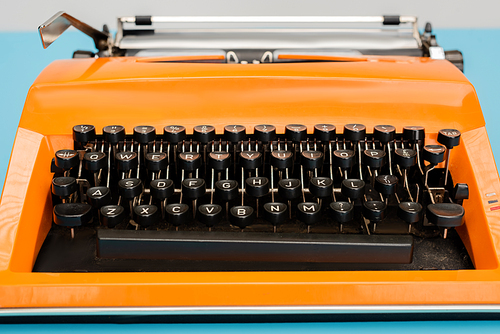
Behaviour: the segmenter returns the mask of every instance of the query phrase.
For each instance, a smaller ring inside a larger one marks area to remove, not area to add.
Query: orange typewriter
[[[76,51],[73,59],[53,62],[41,73],[29,91],[14,144],[0,208],[0,319],[44,319],[46,315],[78,317],[160,316],[173,321],[227,321],[232,318],[298,321],[340,319],[430,317],[498,318],[500,314],[500,184],[476,91],[461,71],[463,61],[458,51],[442,51],[429,24],[421,35],[415,17],[120,17],[116,36],[112,38],[106,27],[101,32],[61,12],[38,28],[46,48],[71,25],[93,38],[98,52]]]

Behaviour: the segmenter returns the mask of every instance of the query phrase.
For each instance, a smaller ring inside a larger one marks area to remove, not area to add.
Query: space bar
[[[365,235],[343,234],[292,234],[270,233],[249,233],[173,231],[124,230],[98,229],[97,234],[97,249],[99,258],[132,259],[198,260],[223,261],[263,262],[303,262],[326,263],[394,263],[403,264],[412,262],[413,246],[413,237],[409,235]]]

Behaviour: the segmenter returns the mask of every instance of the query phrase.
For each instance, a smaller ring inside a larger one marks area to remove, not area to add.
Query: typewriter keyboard
[[[460,131],[452,129],[442,129],[431,146],[425,144],[425,128],[418,126],[405,126],[400,133],[392,125],[379,125],[370,130],[361,124],[347,124],[339,132],[333,124],[316,124],[312,130],[301,124],[290,124],[279,134],[274,125],[256,125],[249,132],[243,125],[226,125],[221,135],[210,125],[195,126],[190,135],[182,125],[169,125],[160,130],[150,125],[136,126],[131,135],[120,125],[105,126],[99,135],[93,125],[78,125],[73,128],[74,146],[55,152],[51,167],[52,173],[53,225],[38,256],[34,271],[169,271],[272,270],[461,269],[472,268],[470,258],[454,228],[462,225],[465,211],[461,204],[468,198],[468,184],[454,183],[448,168],[449,155],[460,142]]]

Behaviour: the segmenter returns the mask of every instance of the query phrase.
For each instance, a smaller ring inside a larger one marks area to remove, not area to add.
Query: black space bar
[[[394,263],[403,264],[412,262],[413,246],[413,237],[409,235],[366,235],[332,234],[302,234],[213,232],[125,230],[99,229],[97,233],[97,242],[98,256],[102,258],[133,259],[201,260],[220,261],[267,262],[305,262],[328,263]]]

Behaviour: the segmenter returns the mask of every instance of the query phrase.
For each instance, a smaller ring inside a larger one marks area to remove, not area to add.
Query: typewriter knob
[[[243,151],[245,152],[240,152],[240,166],[247,170],[253,170],[262,166],[262,155],[260,152],[254,151]]]
[[[463,223],[463,219],[465,212],[464,208],[461,205],[453,203],[438,203],[434,204],[431,204],[427,206],[426,216],[430,222],[440,227],[448,228],[461,226]]]
[[[149,171],[153,172],[157,172],[161,170],[165,170],[167,168],[168,162],[167,158],[167,154],[163,152],[154,152],[156,153],[149,152],[151,153],[147,153],[145,159],[146,167]]]
[[[365,182],[363,180],[357,179],[344,179],[342,182],[341,187],[341,191],[343,195],[348,197],[352,199],[357,199],[362,197],[364,193]]]
[[[231,164],[230,153],[221,151],[222,152],[210,152],[208,156],[208,163],[209,167],[215,170],[220,171],[225,170],[225,169],[230,167]]]
[[[134,220],[140,225],[144,227],[148,227],[155,224],[159,222],[161,217],[160,213],[158,209],[155,205],[138,205],[134,207]]]
[[[402,202],[398,204],[397,216],[400,218],[404,221],[409,224],[415,223],[421,220],[423,212],[421,203],[411,202]]]
[[[53,213],[53,217],[54,223],[60,226],[75,227],[84,225],[88,223],[92,220],[92,214],[90,205],[85,203],[62,203],[54,206]]]
[[[157,200],[164,200],[172,196],[173,195],[175,190],[173,181],[169,179],[155,179],[150,182],[150,192],[152,197]]]
[[[434,165],[436,165],[444,161],[444,154],[446,150],[444,146],[440,145],[425,145],[423,149],[423,156],[424,160],[429,162]]]
[[[156,132],[155,127],[151,126],[147,126],[146,125],[142,126],[138,126],[134,127],[133,134],[133,136],[134,140],[140,144],[146,144],[155,140],[156,136]]]
[[[425,139],[425,128],[421,126],[405,126],[403,129],[403,139],[410,141],[410,142],[421,141]]]
[[[129,171],[129,170],[137,168],[138,164],[138,160],[137,153],[133,152],[119,152],[115,154],[115,159],[117,163],[117,169],[120,171]]]
[[[302,195],[301,183],[300,180],[296,179],[283,179],[278,182],[278,192],[280,196],[287,200],[292,200],[298,198]]]
[[[462,201],[469,198],[469,189],[467,184],[465,183],[457,183],[452,191],[451,196],[457,203],[461,205],[464,202]]]
[[[319,222],[321,215],[321,209],[318,203],[314,202],[307,202],[303,203],[299,203],[297,207],[296,216],[298,220],[308,225],[313,225]]]
[[[184,179],[182,182],[182,194],[188,199],[197,199],[203,196],[206,192],[206,188],[205,181],[204,179],[196,178],[187,178],[189,179]]]
[[[170,125],[164,127],[164,133],[163,137],[165,141],[170,142],[168,143],[176,144],[182,141],[186,138],[186,130],[184,126],[178,125]]]
[[[103,133],[105,141],[109,143],[114,145],[117,144],[125,139],[126,132],[124,127],[120,125],[112,125],[108,126],[103,127]]]
[[[271,152],[271,165],[275,168],[282,170],[293,167],[293,153],[290,151],[277,150]]]
[[[444,145],[449,149],[451,149],[454,147],[459,145],[460,142],[461,132],[455,129],[443,129],[439,131],[437,141],[438,139],[438,142]]]
[[[323,158],[323,153],[319,151],[303,151],[301,154],[301,162],[304,168],[308,170],[312,170],[323,167],[324,156]]]
[[[354,164],[355,156],[355,152],[352,150],[335,150],[333,156],[333,163],[335,166],[345,170],[351,168]]]
[[[236,199],[239,195],[238,182],[234,180],[220,180],[215,183],[215,195],[221,200],[225,202],[230,201]]]
[[[357,142],[364,139],[366,134],[366,128],[364,125],[360,124],[346,124],[344,127],[344,135],[346,139],[352,142]]]
[[[337,201],[339,202],[334,202],[330,203],[330,208],[332,209],[333,213],[333,219],[341,224],[346,223],[353,220],[354,218],[353,204],[343,201]]]
[[[107,226],[109,228],[113,228],[119,224],[124,221],[127,216],[123,207],[119,205],[109,205],[101,207],[100,212],[100,222],[103,226]]]
[[[123,179],[119,181],[118,182],[119,193],[123,198],[128,199],[132,199],[138,196],[142,193],[143,189],[142,182],[140,179],[134,178],[130,178],[126,179]]]
[[[267,125],[263,124],[264,125],[256,125],[254,128],[254,135],[256,139],[264,143],[266,143],[270,142],[274,140],[276,136],[276,130],[275,126],[271,125]]]
[[[396,131],[395,127],[391,125],[376,125],[374,128],[374,138],[380,142],[384,144],[388,143],[394,140],[394,138]]]
[[[401,168],[406,169],[414,166],[417,162],[417,154],[415,150],[411,149],[401,148],[399,148],[395,150],[396,155],[395,156],[395,161]]]
[[[307,133],[307,128],[305,125],[299,124],[289,124],[285,126],[285,135],[287,139],[293,142],[299,142],[306,139]]]
[[[57,196],[64,198],[68,197],[72,194],[77,191],[78,188],[76,180],[74,177],[56,177],[52,179],[52,193]]]
[[[314,177],[310,179],[309,189],[312,195],[318,198],[323,198],[328,197],[332,195],[332,191],[333,183],[332,179],[328,177]]]
[[[215,127],[210,125],[197,125],[199,126],[195,126],[193,130],[193,134],[194,140],[199,142],[203,144],[206,144],[210,142],[215,139],[216,132],[215,131]]]
[[[233,143],[237,143],[246,139],[246,130],[245,126],[241,125],[226,125],[224,128],[224,137],[229,141]]]
[[[242,229],[252,224],[255,218],[255,213],[253,208],[249,206],[235,206],[230,209],[229,219],[231,224],[239,227]]]
[[[365,201],[363,204],[363,216],[368,220],[376,222],[381,221],[384,219],[387,206],[384,202],[380,201]]]
[[[107,163],[106,154],[102,152],[88,152],[84,154],[84,161],[85,167],[88,171],[93,172],[97,172],[101,169],[107,168]]]
[[[73,150],[68,150],[64,149],[66,150],[60,150],[56,152],[55,157],[55,162],[56,166],[64,170],[68,170],[79,165],[80,160],[79,159],[79,155],[77,151]]]
[[[398,182],[398,178],[394,175],[380,175],[375,178],[375,189],[381,194],[385,196],[389,196],[395,193],[396,189],[396,186]]]
[[[166,217],[166,221],[170,224],[174,226],[179,226],[186,223],[190,222],[192,216],[190,213],[189,206],[183,203],[176,204],[170,204],[165,207]]]
[[[246,193],[251,196],[257,198],[262,197],[268,194],[269,192],[269,181],[267,177],[250,177],[245,180],[245,183]]]
[[[216,204],[203,204],[198,207],[198,219],[204,224],[208,227],[212,227],[218,224],[222,219],[223,213],[222,208],[220,205]]]
[[[368,150],[364,150],[364,163],[371,168],[375,169],[379,169],[384,166],[385,162],[386,153],[382,150],[374,149],[366,149]]]
[[[93,187],[88,189],[87,192],[87,197],[88,201],[92,206],[94,208],[98,209],[104,206],[109,204],[111,201],[111,193],[109,187],[100,186],[98,187]]]
[[[85,143],[90,142],[94,140],[96,135],[95,131],[95,127],[92,125],[85,124],[83,125],[77,125],[73,127],[73,138],[75,142],[80,143]]]
[[[336,132],[336,128],[334,125],[330,124],[316,124],[314,127],[314,135],[317,140],[324,142],[328,142],[334,140],[335,140]]]
[[[179,168],[186,171],[194,171],[202,166],[201,156],[199,153],[191,152],[181,152],[178,157],[179,159],[177,160]]]
[[[269,222],[274,226],[282,224],[287,220],[288,216],[288,206],[285,204],[276,202],[264,203],[264,219]]]

